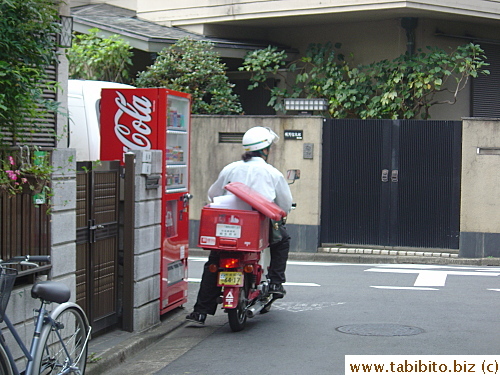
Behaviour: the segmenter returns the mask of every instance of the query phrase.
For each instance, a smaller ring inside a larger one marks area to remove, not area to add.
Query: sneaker
[[[269,291],[270,289],[270,294],[274,294],[274,298],[283,298],[286,293],[286,291],[283,286],[282,284],[275,283],[271,283],[270,286]]]
[[[188,320],[188,321],[202,325],[204,324],[207,315],[205,314],[193,311],[193,312],[186,316],[186,320]]]

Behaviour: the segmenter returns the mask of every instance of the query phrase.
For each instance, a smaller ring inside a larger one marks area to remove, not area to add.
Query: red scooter
[[[286,214],[282,209],[242,183],[232,182],[224,188],[251,206],[254,210],[239,210],[228,208],[216,208],[209,206],[203,207],[200,223],[199,245],[202,249],[220,251],[220,259],[219,264],[212,264],[208,270],[218,273],[218,286],[222,287],[222,306],[228,317],[230,328],[235,332],[244,329],[247,319],[269,311],[272,304],[277,298],[269,292],[269,281],[266,276],[267,270],[270,263],[269,236],[269,219],[277,221],[284,219]]]

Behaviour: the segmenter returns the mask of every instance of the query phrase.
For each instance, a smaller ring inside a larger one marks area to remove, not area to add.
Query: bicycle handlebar
[[[47,255],[35,255],[33,256],[28,255],[24,256],[17,256],[13,257],[8,260],[1,262],[0,260],[0,263],[7,264],[15,264],[25,262],[33,262],[40,263],[45,262],[50,263],[51,257]]]

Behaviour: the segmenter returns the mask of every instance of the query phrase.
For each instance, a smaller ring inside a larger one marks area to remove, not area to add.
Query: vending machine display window
[[[189,164],[189,155],[188,151],[189,143],[189,118],[190,104],[189,99],[170,95],[168,95],[167,117],[166,160],[166,184],[165,188],[167,193],[176,192],[182,192],[187,191],[187,176]]]

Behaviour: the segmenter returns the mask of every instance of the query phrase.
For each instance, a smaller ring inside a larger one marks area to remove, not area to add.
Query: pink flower
[[[9,158],[9,162],[12,166],[13,165],[15,164],[14,160],[12,156],[7,157]]]
[[[8,176],[11,180],[16,181],[19,175],[20,175],[20,171],[18,170],[15,171],[9,170],[4,171],[6,172]]]

